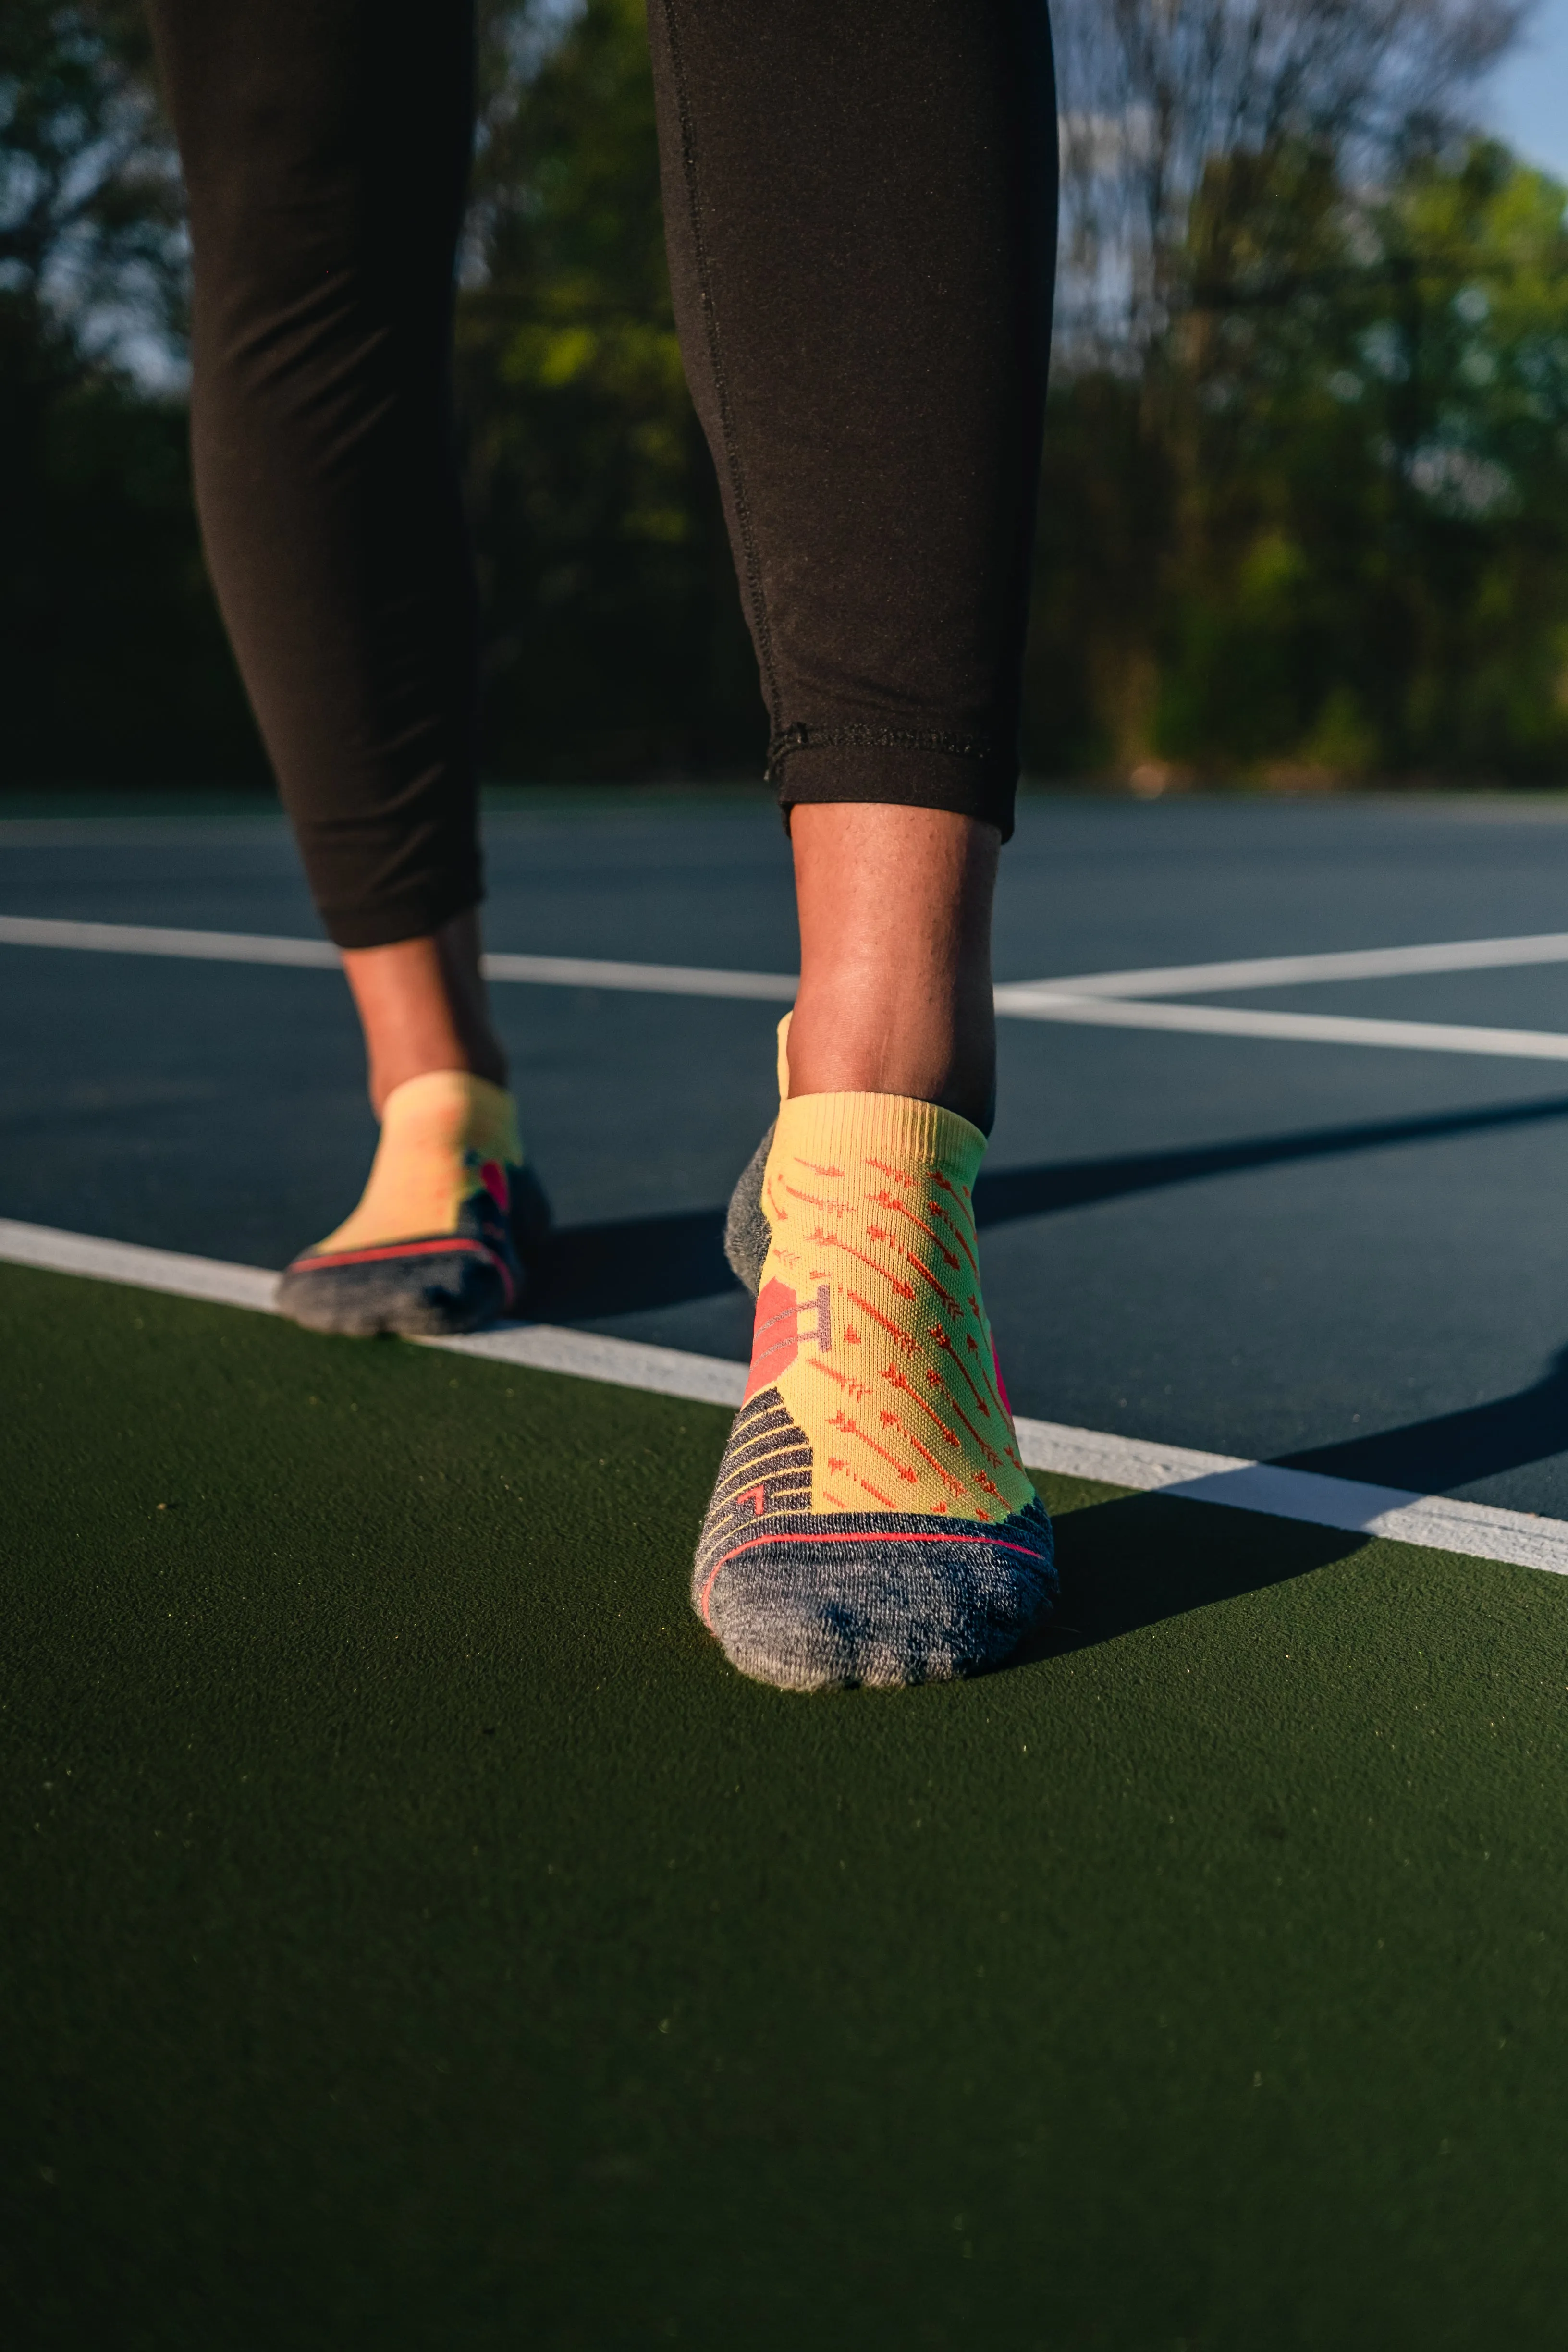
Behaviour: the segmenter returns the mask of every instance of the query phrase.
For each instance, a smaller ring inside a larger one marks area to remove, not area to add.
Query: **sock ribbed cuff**
[[[782,1102],[768,1165],[770,1177],[782,1155],[810,1156],[827,1163],[884,1161],[900,1172],[930,1164],[960,1190],[967,1207],[988,1142],[983,1132],[957,1114],[920,1099],[874,1093],[838,1093],[786,1097]],[[787,1064],[782,1075],[787,1087]]]
[[[382,1136],[399,1141],[417,1139],[460,1150],[472,1149],[511,1166],[522,1164],[515,1100],[509,1091],[468,1071],[442,1070],[425,1073],[402,1084],[387,1096],[381,1112]]]
[[[523,1163],[515,1108],[510,1093],[470,1073],[450,1070],[424,1073],[394,1089],[383,1105],[381,1138],[365,1190],[349,1219],[315,1247],[319,1255],[454,1233],[466,1202],[482,1187],[504,1212],[509,1198],[510,1174]]]

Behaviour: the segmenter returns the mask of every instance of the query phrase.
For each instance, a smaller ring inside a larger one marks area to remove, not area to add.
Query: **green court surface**
[[[1175,1501],[1044,1483],[1059,1514],[1068,1630],[1008,1671],[963,1686],[802,1700],[736,1678],[688,1610],[688,1552],[726,1427],[721,1411],[397,1345],[324,1341],[258,1316],[5,1267],[3,2094],[0,2305],[8,2346],[216,2352],[607,2347],[1550,2347],[1568,2342],[1568,1883],[1563,1789],[1568,1580]]]

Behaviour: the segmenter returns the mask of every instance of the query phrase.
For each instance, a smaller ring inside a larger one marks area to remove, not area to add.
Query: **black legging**
[[[771,722],[770,772],[785,803],[889,801],[946,809],[1012,829],[1019,683],[1055,245],[1056,115],[1045,0],[649,0],[669,259],[686,372],[714,455]],[[452,271],[470,138],[472,26],[461,0],[149,0],[157,47],[186,170],[195,257],[193,436],[198,499],[213,579],[324,921],[340,946],[370,947],[428,932],[480,898],[474,731],[474,599],[449,429]]]

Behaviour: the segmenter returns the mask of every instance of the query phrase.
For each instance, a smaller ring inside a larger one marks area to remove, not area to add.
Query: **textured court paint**
[[[146,2352],[331,2352],[366,2342],[390,2352],[591,2352],[671,2341],[713,2352],[928,2347],[1472,2352],[1482,2344],[1556,2352],[1568,2291],[1560,2192],[1568,1920],[1560,1790],[1568,1593],[1560,1580],[1247,1517],[1052,1481],[1071,1636],[985,1682],[814,1705],[733,1676],[686,1608],[685,1561],[726,1426],[722,1412],[407,1348],[320,1340],[271,1318],[5,1268],[4,1788],[5,2095],[0,2102],[0,2314],[9,2343]]]

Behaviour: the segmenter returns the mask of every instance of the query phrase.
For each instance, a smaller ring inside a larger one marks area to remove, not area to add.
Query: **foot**
[[[413,1078],[394,1090],[384,1106],[381,1139],[365,1192],[351,1217],[327,1238],[294,1260],[279,1280],[279,1311],[314,1330],[353,1336],[438,1337],[469,1331],[518,1306],[526,1265],[543,1241],[550,1212],[537,1180],[523,1163],[512,1099],[504,1090],[463,1070],[441,1070]]]
[[[970,1190],[985,1145],[980,1131],[954,1114],[900,1097],[843,1094],[799,1097],[783,1103],[756,1204],[767,1235],[750,1377],[700,1542],[692,1587],[694,1606],[742,1672],[802,1691],[951,1679],[1000,1662],[1051,1604],[1056,1594],[1050,1526],[1021,1464],[981,1299]],[[744,1280],[748,1212],[731,1219]]]

